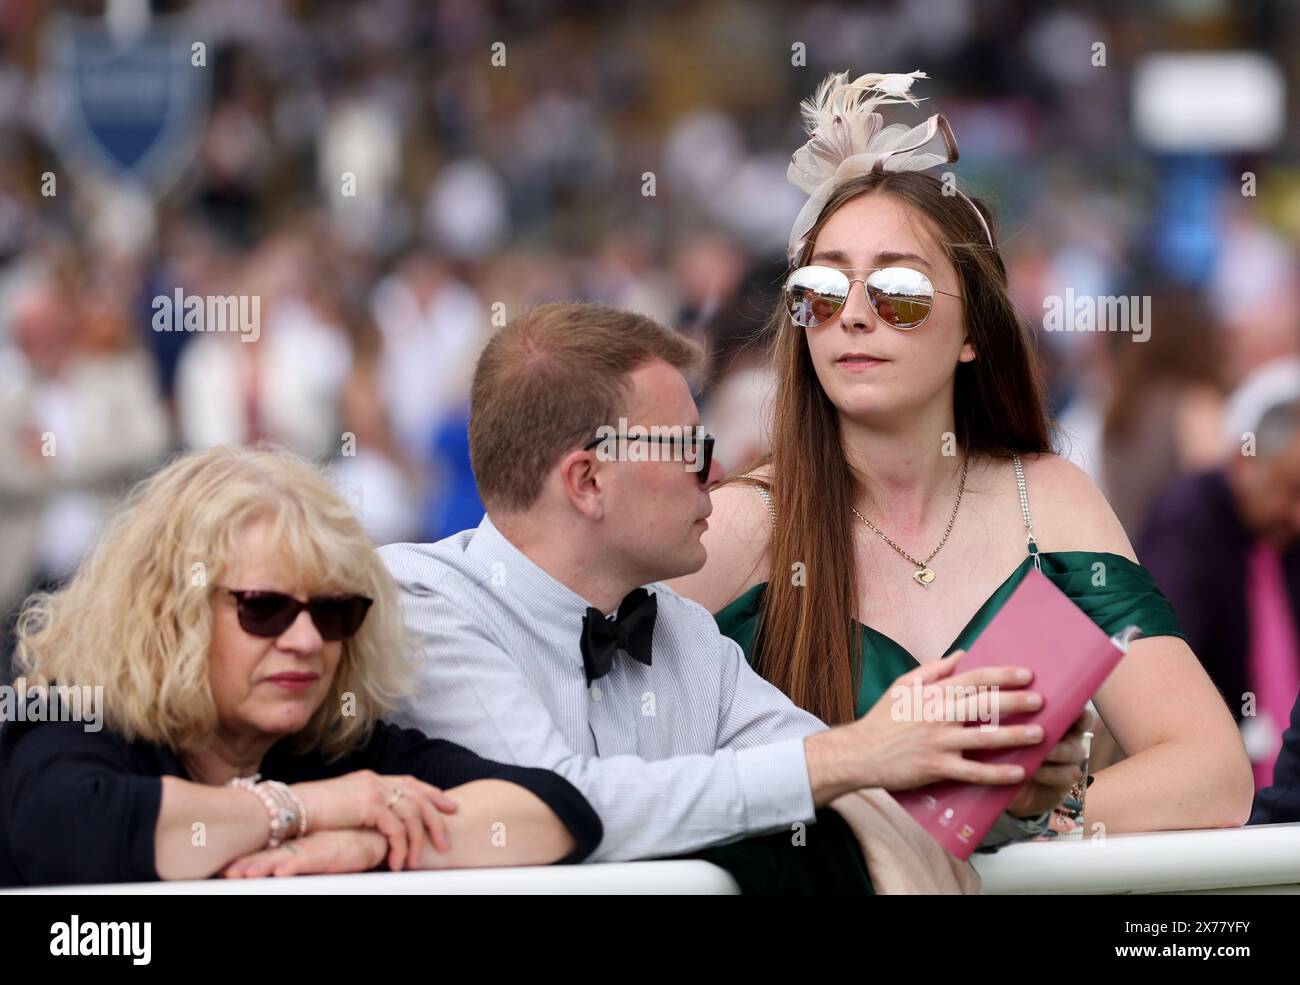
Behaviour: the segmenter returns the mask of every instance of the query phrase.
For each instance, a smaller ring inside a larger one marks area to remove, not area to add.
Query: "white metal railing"
[[[986,894],[1062,893],[1077,894],[1198,892],[1232,890],[1262,890],[1274,892],[1300,892],[1300,822],[1239,828],[1112,835],[1103,839],[1071,841],[1059,839],[1015,844],[991,855],[975,857]]]
[[[246,880],[222,880],[101,885],[17,890],[21,892],[113,894],[247,894],[251,893],[348,895],[360,894],[736,894],[739,888],[725,871],[709,862],[691,860],[457,870],[430,872],[373,873]]]
[[[1071,841],[1059,839],[1016,844],[990,855],[974,856],[987,894],[1079,894],[1253,891],[1300,893],[1300,823],[1242,828],[1114,835],[1101,839]],[[459,894],[735,894],[738,887],[726,872],[704,861],[653,861],[610,864],[303,877],[291,879],[229,880],[36,888],[14,892],[98,894]]]

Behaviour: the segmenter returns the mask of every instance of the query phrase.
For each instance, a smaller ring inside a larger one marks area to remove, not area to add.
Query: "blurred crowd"
[[[1252,370],[1300,352],[1295,236],[1300,229],[1300,179],[1293,142],[1261,154],[1197,160],[1193,227],[1168,189],[1189,165],[1143,149],[1129,122],[1133,67],[1152,50],[1254,49],[1285,67],[1297,64],[1297,12],[1285,2],[1038,3],[1025,0],[806,3],[727,0],[620,5],[565,2],[204,0],[106,5],[186,26],[181,35],[204,40],[210,84],[193,158],[166,187],[142,188],[67,165],[48,132],[43,91],[49,37],[60,17],[100,19],[106,2],[0,4],[0,612],[71,571],[122,488],[178,450],[267,439],[326,464],[378,543],[438,538],[477,523],[481,513],[466,453],[468,376],[492,329],[535,302],[587,298],[646,313],[706,344],[710,359],[696,391],[724,465],[738,468],[764,450],[764,405],[772,386],[760,335],[779,291],[789,226],[804,198],[784,177],[790,154],[804,139],[797,108],[829,70],[930,72],[919,92],[950,119],[961,146],[960,184],[993,206],[1015,296],[1040,346],[1065,453],[1095,476],[1135,543],[1169,479],[1218,466],[1231,451],[1224,402]],[[1139,345],[1126,332],[1043,332],[1044,299],[1070,289],[1080,294],[1151,296],[1151,337]],[[155,330],[155,298],[183,295],[259,298],[259,339],[252,345],[236,334]],[[1243,197],[1239,174],[1256,173],[1258,193]],[[41,193],[46,174],[58,176],[57,194]]]

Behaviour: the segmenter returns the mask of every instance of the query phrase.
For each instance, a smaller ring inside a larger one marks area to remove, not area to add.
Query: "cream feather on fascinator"
[[[789,244],[791,258],[803,247],[805,237],[836,188],[855,176],[877,171],[919,171],[958,161],[958,146],[946,118],[937,113],[913,128],[897,123],[886,125],[877,107],[896,103],[918,104],[921,100],[909,92],[915,80],[929,78],[923,71],[902,74],[864,74],[849,82],[849,72],[832,73],[819,85],[813,97],[800,104],[809,139],[792,157],[787,174],[789,181],[810,196],[793,224]],[[993,237],[981,213],[972,204],[991,246]]]

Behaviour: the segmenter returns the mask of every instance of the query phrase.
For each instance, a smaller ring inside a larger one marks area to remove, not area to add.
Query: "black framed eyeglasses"
[[[347,595],[312,598],[305,602],[284,593],[247,590],[236,590],[218,586],[218,590],[233,597],[236,602],[239,624],[246,633],[262,638],[274,638],[284,633],[304,609],[308,611],[312,620],[323,640],[332,642],[350,638],[358,632],[373,601],[363,595]]]
[[[697,435],[694,428],[684,428],[682,434],[613,434],[596,437],[583,446],[583,451],[589,451],[608,441],[616,445],[621,441],[640,441],[680,448],[683,462],[689,457],[699,464],[697,478],[701,485],[707,485],[710,472],[716,437],[711,434]]]

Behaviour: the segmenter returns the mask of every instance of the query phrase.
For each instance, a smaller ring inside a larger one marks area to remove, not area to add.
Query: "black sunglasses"
[[[714,435],[706,435],[696,438],[693,433],[684,433],[680,435],[669,434],[635,435],[619,435],[601,436],[593,439],[581,449],[587,452],[606,441],[617,442],[621,440],[632,441],[645,441],[657,444],[682,445],[683,457],[688,449],[696,449],[695,459],[701,464],[696,475],[700,484],[707,485],[711,468],[715,439]]]
[[[301,612],[306,609],[323,640],[332,642],[350,638],[358,632],[372,603],[372,599],[359,595],[349,595],[314,598],[304,602],[286,594],[262,591],[242,591],[221,587],[218,589],[236,599],[239,624],[246,633],[263,638],[274,638],[284,633],[293,623]]]

